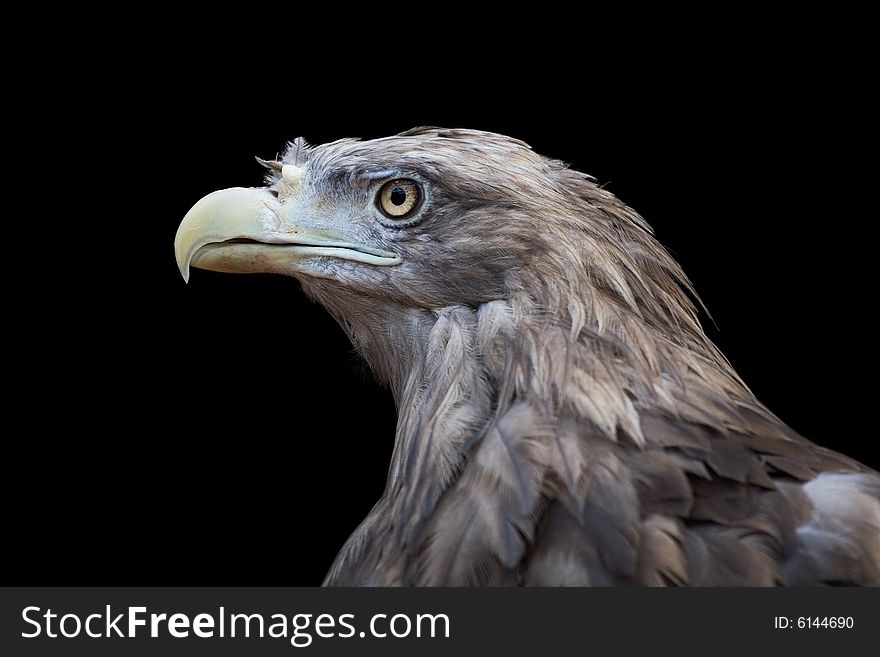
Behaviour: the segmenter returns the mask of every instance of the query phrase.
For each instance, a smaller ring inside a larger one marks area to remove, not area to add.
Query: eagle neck
[[[394,449],[384,498],[392,506],[399,542],[406,543],[408,535],[430,511],[460,470],[469,446],[480,436],[491,416],[495,395],[478,348],[478,311],[470,307],[452,306],[432,311],[418,322],[418,336],[410,346],[409,367],[391,384],[399,409]]]

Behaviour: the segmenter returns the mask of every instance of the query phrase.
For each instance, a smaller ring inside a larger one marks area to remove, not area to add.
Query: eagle
[[[274,161],[259,160],[268,170],[265,187],[224,189],[200,199],[184,217],[174,243],[177,264],[186,281],[191,267],[234,273],[264,272],[291,276],[337,320],[380,383],[391,389],[399,417],[384,494],[341,549],[323,584],[336,586],[656,586],[880,585],[880,476],[862,463],[803,439],[759,402],[701,328],[691,282],[638,214],[587,175],[537,153],[517,139],[484,131],[423,127],[372,141],[345,139],[313,147],[298,138]]]

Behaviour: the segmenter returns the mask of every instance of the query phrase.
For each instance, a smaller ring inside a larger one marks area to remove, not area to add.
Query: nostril
[[[279,194],[278,194],[277,190],[273,189],[268,189],[267,191],[276,198],[278,198]]]

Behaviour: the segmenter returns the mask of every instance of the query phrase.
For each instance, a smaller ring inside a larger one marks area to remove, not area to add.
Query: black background
[[[217,188],[260,185],[262,173],[253,156],[271,157],[296,135],[317,143],[343,137],[378,137],[423,124],[477,128],[510,134],[594,177],[647,218],[689,275],[715,321],[703,318],[707,330],[761,400],[806,437],[878,467],[867,373],[873,366],[869,279],[874,248],[865,231],[876,213],[855,178],[853,154],[865,149],[859,77],[849,77],[846,58],[807,41],[780,45],[774,35],[752,31],[718,43],[709,35],[693,41],[671,40],[624,63],[622,51],[550,51],[521,36],[510,51],[447,37],[442,66],[422,50],[404,55],[353,43],[344,53],[322,54],[320,35],[282,55],[258,48],[252,65],[243,44],[230,44],[224,53],[193,45],[160,62],[142,54],[129,60],[125,75],[98,75],[65,101],[79,113],[59,112],[44,128],[49,138],[75,141],[64,161],[68,175],[84,181],[51,203],[57,228],[42,253],[31,266],[44,275],[21,280],[28,302],[18,322],[29,363],[9,370],[16,385],[9,413],[25,422],[10,441],[8,468],[15,471],[4,535],[22,582],[318,585],[337,551],[382,492],[396,417],[390,395],[373,383],[335,322],[302,295],[295,281],[265,276],[230,276],[195,270],[187,287],[175,267],[172,244],[178,222],[196,200]]]

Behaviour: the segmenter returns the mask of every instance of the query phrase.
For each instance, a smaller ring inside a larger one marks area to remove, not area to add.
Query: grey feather
[[[547,430],[538,414],[526,404],[519,403],[513,406],[497,419],[475,448],[462,473],[434,511],[423,532],[417,579],[420,584],[455,585],[482,583],[485,577],[501,569],[514,570],[523,558],[528,544],[532,539],[547,461],[545,446]]]

